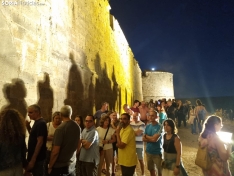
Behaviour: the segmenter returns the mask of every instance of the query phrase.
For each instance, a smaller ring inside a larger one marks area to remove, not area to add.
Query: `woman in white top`
[[[53,113],[52,117],[52,121],[47,123],[47,127],[48,133],[46,147],[47,145],[47,153],[45,163],[46,161],[45,165],[45,168],[47,168],[50,158],[51,151],[52,147],[52,144],[54,133],[56,129],[61,123],[62,122],[61,120],[60,113],[61,112],[57,111]]]
[[[188,123],[190,124],[191,128],[191,133],[193,134],[197,134],[196,128],[198,120],[197,122],[197,120],[195,112],[194,113],[195,106],[192,106],[190,109],[190,113]]]
[[[99,135],[99,147],[103,147],[103,151],[100,152],[100,161],[98,169],[98,176],[101,176],[102,168],[102,167],[104,160],[105,159],[107,171],[106,170],[106,175],[109,176],[110,176],[112,170],[113,158],[113,151],[112,142],[113,144],[116,140],[115,135],[115,131],[110,125],[111,120],[109,116],[108,115],[102,116],[100,122],[100,126],[96,128]]]
[[[120,122],[119,119],[119,113],[115,111],[110,111],[106,114],[110,116],[111,120],[111,127],[114,129],[116,129],[118,126]],[[117,170],[116,166],[118,162],[117,157],[118,153],[118,149],[116,145],[116,142],[114,142],[113,144],[112,142],[113,150],[113,157],[112,172],[112,176],[116,175],[113,173],[117,172]]]

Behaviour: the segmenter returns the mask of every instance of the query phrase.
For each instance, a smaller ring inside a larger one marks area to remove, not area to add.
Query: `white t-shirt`
[[[96,128],[97,131],[99,135],[99,146],[103,146],[102,141],[104,139],[107,129],[105,129],[99,126],[99,127]],[[111,127],[110,127],[105,139],[106,140],[111,140],[111,136],[115,133],[115,130]],[[111,149],[112,147],[112,143],[108,143],[110,144],[105,144],[103,148],[103,150]]]
[[[53,122],[50,122],[48,123],[47,124],[48,136],[54,136],[54,131],[55,133],[56,127],[55,129],[52,123]],[[47,141],[46,145],[47,149],[47,150],[51,151],[52,147],[52,141]]]

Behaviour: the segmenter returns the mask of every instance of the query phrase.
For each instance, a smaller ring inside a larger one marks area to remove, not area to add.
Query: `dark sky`
[[[157,70],[162,70],[173,73],[174,82],[175,98],[181,98],[219,96],[227,96],[234,95],[234,0],[110,0],[111,11],[110,12],[118,21],[140,66],[142,71],[153,67]]]

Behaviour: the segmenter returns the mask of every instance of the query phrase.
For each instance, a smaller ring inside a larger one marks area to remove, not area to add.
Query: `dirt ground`
[[[185,168],[189,176],[202,176],[202,172],[200,168],[199,167],[195,165],[195,156],[197,151],[198,141],[197,143],[198,135],[195,135],[191,134],[190,126],[187,125],[187,127],[182,127],[178,129],[178,134],[180,137],[182,144],[182,160]],[[225,120],[227,121],[223,121],[224,126],[222,130],[223,131],[231,132],[234,133],[234,121]],[[136,172],[137,170],[137,176],[141,176],[141,174],[139,164],[137,166]],[[145,167],[145,174],[146,176],[150,176],[149,172],[147,169],[146,164]],[[121,176],[121,172],[119,167],[117,174],[116,172],[116,176]],[[233,138],[234,140],[234,135]]]

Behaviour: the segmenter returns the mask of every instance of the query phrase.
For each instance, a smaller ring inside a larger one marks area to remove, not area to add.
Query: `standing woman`
[[[202,104],[201,100],[197,99],[196,102],[197,105],[195,109],[195,112],[198,123],[199,133],[201,133],[202,127],[203,124],[205,119],[206,115],[207,112],[205,108]]]
[[[111,120],[109,116],[108,115],[102,116],[100,122],[100,126],[96,128],[99,136],[99,147],[103,147],[103,150],[100,155],[100,161],[98,169],[98,176],[101,176],[103,163],[105,158],[106,166],[106,175],[109,176],[110,176],[111,172],[112,172],[113,156],[113,150],[112,143],[116,141],[115,134],[115,130],[110,126]]]
[[[78,176],[82,176],[81,165],[81,161],[79,159],[80,155],[80,151],[79,154],[77,151],[77,154],[76,159],[77,157],[76,164],[76,175]],[[79,126],[81,129],[81,133],[83,131],[84,127],[83,117],[79,115],[76,115],[75,120],[75,121]]]
[[[167,115],[165,111],[164,106],[161,106],[159,114],[159,121],[162,125],[163,123],[163,121],[167,119]]]
[[[0,175],[3,176],[23,176],[23,167],[25,168],[27,163],[26,162],[26,152],[25,135],[26,129],[25,125],[25,121],[21,114],[17,111],[12,109],[7,109],[9,110],[3,110],[0,114]]]
[[[81,133],[83,131],[84,127],[83,117],[79,115],[78,114],[75,118],[75,122],[80,126],[81,130]]]
[[[115,111],[111,111],[107,113],[111,119],[111,126],[115,131],[118,126],[120,122],[119,119],[119,114]],[[117,172],[116,165],[118,162],[117,160],[118,156],[117,158],[118,153],[118,149],[116,145],[116,142],[114,142],[112,143],[113,149],[113,156],[112,171],[112,176],[116,176],[115,175],[116,170]]]
[[[164,161],[162,166],[163,168],[162,172],[162,176],[187,176],[187,174],[185,170],[181,159],[182,151],[182,145],[179,137],[177,134],[177,129],[175,125],[175,123],[172,119],[168,119],[163,122],[165,133],[163,137],[164,137],[163,143],[164,155]]]
[[[47,149],[45,164],[44,168],[46,169],[45,173],[47,174],[45,175],[49,175],[47,173],[48,165],[50,160],[50,156],[52,147],[52,144],[54,133],[57,127],[61,124],[61,120],[60,113],[61,112],[57,111],[53,113],[52,117],[52,121],[47,123],[47,128],[48,132],[47,141],[46,145]]]
[[[216,116],[211,116],[209,117],[208,117],[204,124],[203,129],[200,135],[199,140],[201,147],[203,147],[207,146],[209,155],[210,155],[212,163],[211,167],[207,170],[203,170],[203,172],[204,176],[231,176],[227,160],[228,160],[230,155],[231,155],[231,144],[226,144],[220,140],[220,139],[216,132],[220,131],[223,125],[222,126],[222,121],[220,117]]]

